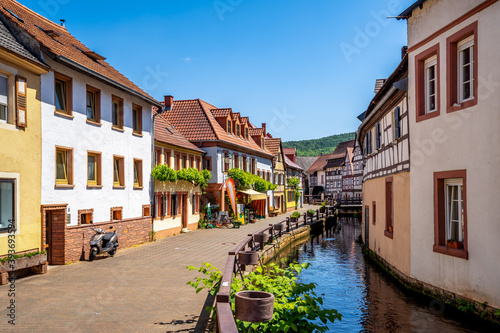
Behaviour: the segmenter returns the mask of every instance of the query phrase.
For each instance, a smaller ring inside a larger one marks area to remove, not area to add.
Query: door
[[[51,210],[46,212],[46,236],[47,242],[46,249],[47,251],[49,264],[56,265],[65,265],[65,240],[66,218],[66,214],[64,209],[60,210]]]
[[[184,228],[188,228],[188,194],[183,194],[181,197],[181,219],[183,227]]]

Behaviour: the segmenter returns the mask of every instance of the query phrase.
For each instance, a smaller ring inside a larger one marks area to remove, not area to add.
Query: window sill
[[[113,126],[112,125],[112,130],[118,131],[123,133],[124,131],[124,129],[122,128],[117,127]]]
[[[387,231],[389,230],[384,230],[384,235],[389,238],[392,239],[393,239],[393,232]]]
[[[92,120],[87,119],[86,122],[87,124],[100,127],[101,126],[103,125],[99,122],[101,121],[97,122]]]
[[[73,184],[55,184],[55,188],[73,188],[76,186]]]
[[[135,136],[139,137],[143,137],[143,135],[144,134],[140,133],[133,132],[132,134]]]
[[[417,114],[416,122],[424,121],[429,119],[437,117],[440,115],[440,111],[438,110],[432,112],[424,114],[421,115]]]
[[[136,190],[141,190],[145,187],[141,186],[134,186],[133,189]]]
[[[468,260],[468,251],[467,251],[463,249],[456,249],[450,248],[445,245],[433,245],[433,252],[434,252],[451,256],[463,259]]]
[[[62,111],[57,110],[55,112],[54,110],[54,115],[59,116],[70,119],[74,119],[74,115],[73,117],[72,113],[67,113],[61,110]]]
[[[473,99],[464,102],[463,101],[461,105],[454,104],[450,106],[448,106],[447,111],[447,113],[450,113],[462,110],[477,105],[477,98],[473,98]]]
[[[113,189],[125,189],[125,186],[119,185],[113,185]]]
[[[88,189],[93,188],[100,189],[104,187],[101,185],[87,185],[87,187]]]

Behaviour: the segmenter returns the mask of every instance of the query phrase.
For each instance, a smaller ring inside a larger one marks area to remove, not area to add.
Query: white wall
[[[411,170],[411,273],[414,278],[479,301],[487,301],[490,306],[500,307],[500,289],[498,285],[500,270],[498,262],[500,227],[498,220],[500,209],[498,202],[498,189],[500,184],[500,114],[497,109],[500,104],[500,68],[497,57],[500,52],[498,21],[500,14],[500,3],[496,3],[467,19],[411,53],[409,60],[409,78],[415,78],[415,55],[438,43],[440,47],[440,80],[441,97],[438,117],[416,123],[415,106],[415,80],[409,79]],[[433,252],[434,238],[434,215],[433,172],[459,170],[467,171],[467,180],[468,260]],[[446,112],[446,97],[447,57],[446,38],[477,20],[478,22],[478,60],[479,97],[477,105],[451,113]],[[426,16],[417,15],[417,10],[409,21],[411,41],[410,46],[451,21],[482,1],[458,1],[444,0],[437,4],[435,0],[424,3],[424,9],[427,8]]]
[[[67,203],[72,225],[78,224],[78,209],[94,209],[94,222],[110,221],[110,207],[123,206],[123,219],[142,216],[142,205],[150,204],[151,134],[151,105],[126,93],[51,61],[47,60],[50,66],[57,71],[72,78],[73,92],[73,119],[54,114],[54,71],[41,76],[42,122],[42,205]],[[73,148],[74,188],[55,189],[55,145]],[[101,90],[101,126],[86,124],[86,83]],[[87,189],[87,150],[102,152],[102,189]],[[111,94],[124,99],[124,133],[111,129]],[[124,156],[125,182],[126,189],[113,189],[113,154]],[[142,137],[132,135],[132,103],[142,106]],[[133,190],[133,158],[143,159],[143,190]]]

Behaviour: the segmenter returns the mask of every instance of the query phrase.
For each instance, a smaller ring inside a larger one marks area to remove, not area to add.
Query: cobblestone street
[[[200,266],[204,261],[209,262],[222,270],[225,264],[227,252],[232,250],[248,234],[262,229],[270,223],[280,221],[290,214],[288,214],[259,221],[255,224],[250,224],[239,229],[227,229],[201,230],[164,239],[138,247],[119,250],[114,258],[99,257],[93,262],[80,262],[67,266],[51,267],[46,275],[33,276],[18,280],[15,285],[16,315],[15,326],[8,325],[8,285],[1,286],[0,331],[35,332],[204,332],[207,319],[206,314],[202,320],[198,320],[204,313],[203,308],[208,295],[204,290],[197,295],[194,289],[185,283],[197,275],[184,268],[189,265]],[[299,211],[304,212],[308,206]]]

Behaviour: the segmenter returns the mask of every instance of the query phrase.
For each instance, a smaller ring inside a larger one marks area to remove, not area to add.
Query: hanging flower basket
[[[268,242],[269,238],[269,234],[261,233],[257,233],[259,234],[255,234],[254,237],[255,242],[263,244],[264,243]]]
[[[241,251],[238,256],[239,264],[242,265],[258,265],[259,261],[258,253],[254,251]]]
[[[266,322],[270,321],[273,317],[274,303],[274,295],[267,292],[257,291],[251,290],[253,291],[240,291],[235,294],[235,317],[242,321],[255,323]]]

